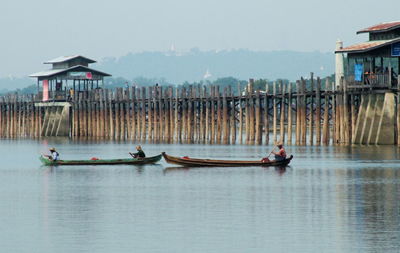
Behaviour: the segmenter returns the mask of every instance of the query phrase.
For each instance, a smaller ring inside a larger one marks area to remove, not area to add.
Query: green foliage
[[[131,80],[121,77],[107,77],[109,78],[105,78],[104,83],[105,81],[105,88],[111,89],[127,87],[128,86],[142,87],[153,86],[157,84],[163,86],[172,85],[165,80],[165,78],[152,78],[138,77],[134,78]]]

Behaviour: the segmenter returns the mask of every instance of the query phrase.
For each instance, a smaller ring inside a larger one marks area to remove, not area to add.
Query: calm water
[[[283,171],[275,168],[212,168],[178,169],[162,161],[159,165],[137,167],[133,166],[86,166],[50,168],[41,166],[38,159],[39,154],[52,146],[57,147],[62,157],[67,159],[99,157],[104,158],[127,157],[127,151],[132,151],[134,144],[105,142],[79,142],[62,139],[51,139],[47,141],[17,140],[1,140],[0,193],[0,252],[234,252],[400,252],[400,217],[399,200],[400,192],[399,153],[397,147],[287,147],[288,153],[294,154],[295,158],[290,167]],[[207,157],[235,159],[248,158],[260,159],[271,147],[257,146],[156,145],[148,144],[143,146],[148,156],[164,151],[178,156]]]

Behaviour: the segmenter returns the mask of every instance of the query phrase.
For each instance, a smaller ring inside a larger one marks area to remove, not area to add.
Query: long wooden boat
[[[46,157],[41,156],[40,158],[39,158],[42,163],[47,166],[66,165],[118,165],[122,164],[129,165],[135,165],[152,164],[157,162],[161,160],[162,156],[161,154],[156,156],[143,158],[135,158],[113,159],[109,159],[87,160],[60,160],[54,161],[50,160]]]
[[[171,164],[176,164],[191,167],[205,166],[226,167],[232,167],[255,166],[287,166],[293,158],[292,156],[282,161],[271,161],[267,162],[257,161],[250,161],[228,160],[216,160],[208,159],[190,158],[186,157],[182,158],[168,155],[164,152],[162,152],[163,157],[167,162]]]

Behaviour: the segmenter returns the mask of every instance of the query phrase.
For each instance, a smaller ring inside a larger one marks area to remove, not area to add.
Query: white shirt
[[[56,152],[52,152],[52,159],[56,161],[57,160],[59,159],[59,154]]]

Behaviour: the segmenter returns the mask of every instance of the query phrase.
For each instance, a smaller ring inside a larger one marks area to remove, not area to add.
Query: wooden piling
[[[235,116],[237,112],[236,109],[235,98],[234,93],[231,89],[230,91],[231,104],[230,109],[231,107],[230,116],[230,124],[231,130],[230,128],[231,140],[231,144],[236,144],[236,121]]]
[[[244,111],[243,104],[243,99],[242,92],[240,84],[238,84],[238,99],[239,119],[239,128],[238,132],[239,138],[239,143],[242,144],[243,144],[243,109]]]
[[[292,106],[292,83],[289,83],[288,86],[288,99],[287,120],[287,124],[288,128],[287,129],[287,144],[291,145],[292,143]]]
[[[330,84],[328,79],[326,79],[325,85],[325,89],[324,108],[323,122],[322,137],[322,142],[324,145],[328,145],[329,143],[329,134],[330,130],[329,117],[329,102],[330,98],[329,91]]]
[[[315,121],[316,140],[316,144],[319,145],[321,144],[321,93],[320,95],[321,89],[321,81],[319,77],[317,78],[316,89],[316,102]]]
[[[284,83],[282,81],[281,83],[281,95],[280,112],[280,142],[283,143],[285,142],[285,99],[286,87]]]
[[[270,101],[268,97],[269,95],[269,84],[267,83],[265,87],[264,105],[264,126],[265,144],[268,145],[269,143],[269,122],[269,101]]]
[[[277,115],[277,108],[276,104],[277,104],[276,82],[273,82],[273,100],[272,98],[273,104],[273,138],[274,146],[277,142],[277,120],[278,122]]]
[[[296,145],[299,145],[301,137],[300,138],[301,132],[301,113],[300,106],[301,108],[300,101],[300,81],[296,81]]]
[[[262,127],[261,102],[261,98],[260,91],[258,88],[256,92],[255,109],[255,144],[260,145],[262,144]]]

